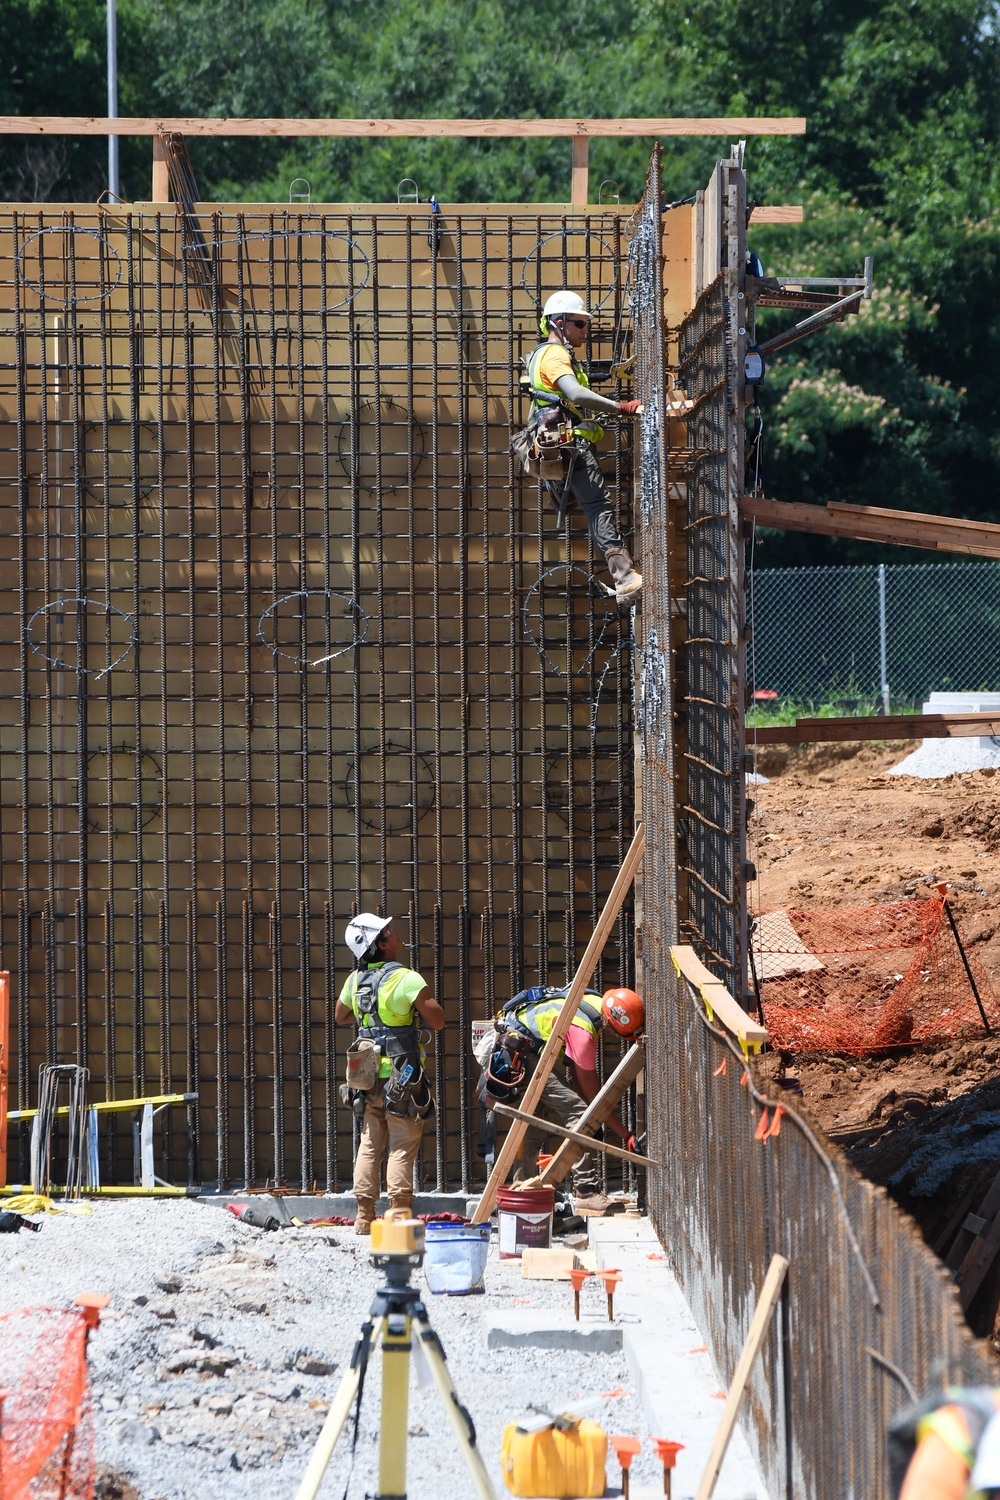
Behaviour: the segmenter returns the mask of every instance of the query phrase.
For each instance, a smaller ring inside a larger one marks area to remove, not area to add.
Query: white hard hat
[[[567,290],[561,290],[549,296],[543,307],[543,315],[549,318],[573,315],[589,319],[593,316],[578,293]]]
[[[381,932],[392,923],[392,918],[388,917],[383,918],[371,913],[364,912],[357,915],[348,925],[345,932],[345,942],[357,959],[364,955]]]

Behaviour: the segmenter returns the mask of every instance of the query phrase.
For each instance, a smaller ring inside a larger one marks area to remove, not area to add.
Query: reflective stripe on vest
[[[589,441],[598,442],[604,435],[604,428],[598,423],[587,418],[579,407],[570,402],[559,390],[552,391],[540,384],[540,367],[542,356],[550,344],[546,343],[537,347],[526,363],[526,376],[534,407],[549,409],[562,405],[576,418],[580,419],[573,429],[574,435],[584,437]],[[579,383],[589,390],[589,378],[583,365],[578,363],[570,353],[573,372]]]

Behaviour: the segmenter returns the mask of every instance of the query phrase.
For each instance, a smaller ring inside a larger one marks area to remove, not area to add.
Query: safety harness
[[[564,1000],[570,987],[535,986],[521,992],[506,1003],[497,1015],[492,1049],[483,1071],[480,1092],[482,1101],[511,1102],[517,1099],[525,1082],[530,1061],[541,1051],[545,1040],[535,1017],[555,1000]],[[576,1011],[597,1028],[601,1023],[601,1010],[582,999]]]
[[[390,1075],[382,1087],[386,1107],[391,1113],[406,1114],[412,1097],[422,1079],[422,1064],[420,1052],[419,1028],[415,1021],[396,1026],[387,1024],[378,1013],[378,995],[383,983],[394,972],[403,968],[398,962],[390,961],[376,969],[368,969],[358,975],[355,991],[356,1012],[359,1028],[365,1037],[377,1041],[383,1054],[391,1061]]]

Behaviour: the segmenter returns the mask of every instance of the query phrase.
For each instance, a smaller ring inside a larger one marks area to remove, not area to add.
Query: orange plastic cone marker
[[[664,1467],[664,1495],[670,1500],[671,1490],[671,1471],[675,1465],[677,1453],[683,1449],[685,1445],[669,1440],[652,1436],[651,1440],[656,1448],[657,1454]]]
[[[641,1444],[638,1438],[632,1435],[624,1435],[608,1434],[608,1440],[615,1452],[616,1457],[622,1470],[622,1495],[627,1500],[629,1489],[629,1470],[632,1459],[641,1449]]]
[[[580,1314],[580,1294],[586,1281],[593,1273],[583,1268],[572,1268],[569,1273],[574,1293],[574,1301],[575,1319],[579,1322]]]
[[[615,1290],[622,1278],[620,1270],[616,1269],[608,1269],[597,1273],[603,1282],[607,1297],[608,1311],[608,1321],[613,1321],[613,1300]]]

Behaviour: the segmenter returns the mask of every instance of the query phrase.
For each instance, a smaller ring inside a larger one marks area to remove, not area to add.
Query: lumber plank
[[[675,969],[696,989],[717,1020],[742,1043],[756,1049],[768,1041],[767,1029],[751,1018],[731,995],[725,985],[705,966],[689,945],[675,945],[669,950]]]
[[[631,1084],[638,1076],[644,1065],[644,1048],[641,1041],[634,1043],[608,1078],[577,1123],[575,1128],[580,1134],[589,1135],[607,1120]],[[579,1144],[566,1140],[559,1147],[541,1175],[541,1183],[545,1186],[558,1184],[586,1153]]]
[[[561,1135],[566,1139],[580,1144],[588,1151],[593,1150],[643,1166],[659,1168],[662,1164],[655,1160],[596,1139],[564,1126],[507,1105],[498,1103],[494,1105],[495,1112],[527,1126],[533,1125],[545,1131]],[[482,1205],[482,1199],[476,1211],[478,1216]],[[474,1215],[473,1223],[480,1222]]]
[[[804,212],[802,205],[755,205],[751,212],[749,223],[754,226],[758,226],[766,224],[798,224],[803,222]]]
[[[865,741],[870,740],[1000,736],[1000,713],[977,713],[880,715],[834,718],[803,718],[788,726],[747,725],[747,746],[773,744]]]
[[[571,186],[571,202],[574,207],[587,207],[589,195],[589,136],[581,135],[573,135],[572,142]]]
[[[553,1068],[562,1050],[565,1034],[574,1016],[640,865],[644,846],[643,827],[640,823],[607,899],[601,916],[570,986],[549,1038],[541,1053],[523,1099],[524,1107],[530,1121]],[[492,1212],[499,1187],[505,1180],[524,1135],[524,1124],[518,1123],[510,1130],[500,1150],[473,1218],[473,1224],[483,1223]],[[546,1123],[546,1131],[553,1128]]]
[[[740,1358],[728,1393],[717,1433],[696,1494],[696,1500],[709,1500],[714,1490],[737,1417],[740,1403],[752,1366],[768,1328],[779,1299],[789,1264],[789,1260],[776,1253],[772,1258]]]
[[[119,117],[0,115],[0,134],[31,135],[85,135],[152,136],[162,131],[201,136],[292,137],[574,137],[581,136],[630,138],[640,136],[664,137],[753,135],[770,136],[802,135],[806,133],[805,117],[665,117],[566,119],[445,119],[433,118],[355,119],[196,117]]]
[[[739,506],[741,515],[762,525],[788,530],[853,539],[867,540],[963,555],[1000,558],[1000,525],[951,517],[834,502],[822,506],[796,502],[781,502],[761,497],[741,496]]]
[[[960,1226],[945,1258],[945,1265],[959,1276],[963,1274],[966,1259],[978,1240],[982,1237],[982,1230],[976,1231],[968,1229],[965,1223],[965,1213],[962,1214]],[[976,1217],[990,1224],[1000,1211],[1000,1171],[994,1177],[987,1191],[980,1201]],[[966,1213],[971,1206],[971,1201],[966,1207]],[[974,1190],[972,1196],[974,1202]]]
[[[521,1279],[558,1280],[570,1280],[570,1270],[579,1269],[597,1272],[597,1253],[590,1251],[575,1251],[567,1247],[541,1248],[527,1247],[522,1251],[521,1264]]]
[[[996,1215],[986,1235],[975,1240],[956,1276],[962,1310],[966,1312],[990,1270],[1000,1250],[1000,1214]]]

